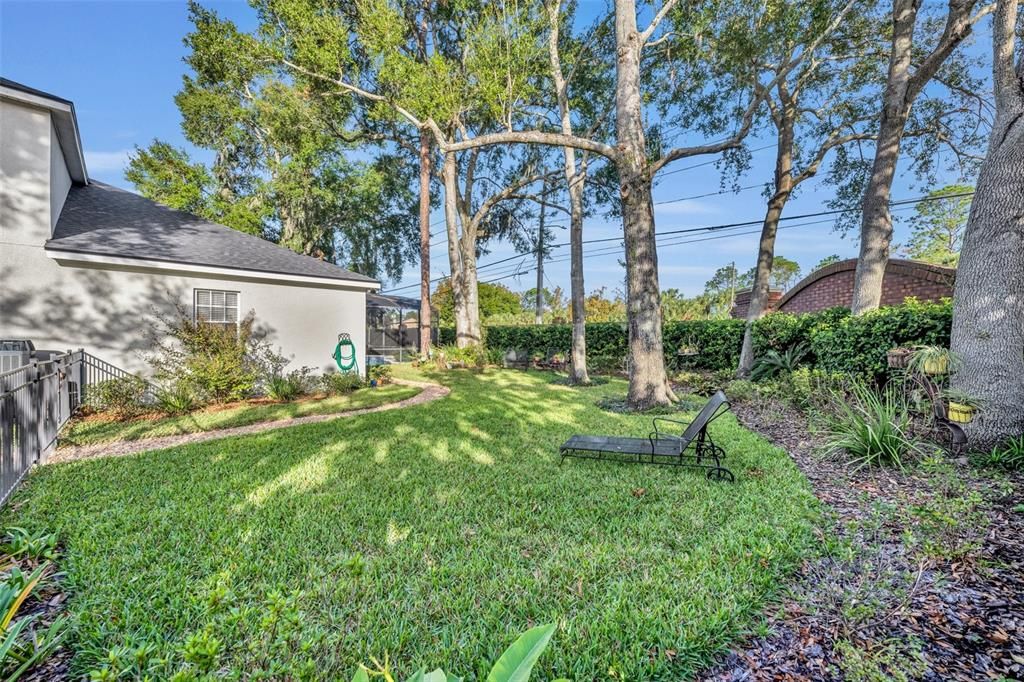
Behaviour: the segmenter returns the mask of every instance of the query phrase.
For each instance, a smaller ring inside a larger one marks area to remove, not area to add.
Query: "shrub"
[[[731,401],[742,402],[753,400],[757,395],[757,386],[751,381],[740,379],[736,379],[731,381],[725,386],[724,391],[726,395]]]
[[[126,419],[137,415],[143,411],[143,398],[148,384],[142,379],[134,376],[125,376],[99,382],[89,387],[87,393],[87,401],[90,407],[98,411],[110,413],[118,419]]]
[[[434,356],[437,366],[442,369],[458,367],[484,367],[487,362],[487,355],[483,345],[473,345],[461,348],[455,345],[450,345],[436,349]]]
[[[254,333],[254,315],[251,311],[235,328],[220,326],[193,319],[186,309],[178,307],[176,319],[160,318],[154,333],[153,350],[148,359],[159,379],[169,383],[186,385],[203,401],[224,402],[248,398],[256,392],[260,377],[270,377],[280,373],[285,361]]]
[[[188,413],[198,408],[201,404],[192,390],[185,382],[178,382],[169,388],[165,388],[159,391],[156,396],[158,409],[168,415],[180,415]]]
[[[809,314],[770,313],[756,322],[753,329],[754,350],[758,356],[773,350],[780,354],[802,343],[808,348],[807,363],[827,371],[854,373],[878,379],[887,373],[886,353],[890,348],[920,344],[948,345],[952,314],[951,302],[927,303],[908,298],[904,305],[882,308],[867,315],[852,318],[846,308],[833,308]],[[686,369],[731,370],[737,367],[745,321],[732,319],[667,321],[663,325],[663,343],[667,366],[674,371]],[[571,345],[571,325],[486,326],[484,330],[485,348],[502,351],[517,350],[541,354],[566,353]],[[628,355],[628,328],[625,323],[587,323],[588,369],[599,363],[597,372],[610,371],[610,359],[620,362]],[[440,328],[438,343],[443,346],[455,342],[454,329]],[[680,356],[679,349],[692,347],[698,351],[695,356]]]
[[[364,383],[362,379],[358,374],[349,372],[345,373],[332,372],[323,375],[320,380],[322,390],[329,395],[339,395],[353,392],[358,389],[363,387]]]
[[[276,401],[287,402],[294,400],[304,394],[304,383],[301,376],[295,372],[284,375],[278,375],[270,377],[266,383],[266,392],[267,396]]]
[[[833,413],[828,435],[828,450],[833,453],[844,452],[849,456],[856,470],[868,466],[892,466],[902,470],[906,462],[920,453],[920,446],[910,433],[911,415],[905,400],[893,389],[879,393],[859,383],[853,385],[850,394],[838,391],[833,393]]]
[[[948,345],[952,316],[952,307],[949,301],[938,303],[923,303],[909,298],[903,306],[884,307],[857,317],[845,317],[837,321],[817,323],[810,331],[810,343],[817,367],[832,372],[843,372],[862,375],[873,380],[883,379],[888,371],[886,354],[889,349],[919,344],[936,345]]]
[[[392,369],[390,365],[384,364],[380,365],[375,365],[369,369],[369,378],[377,381],[378,386],[386,385],[392,383],[393,379]]]
[[[781,373],[787,375],[796,370],[807,355],[806,346],[801,342],[781,352],[773,349],[768,351],[756,363],[751,374],[751,378],[756,381],[761,381],[775,376]]]
[[[986,455],[985,460],[986,464],[1002,469],[1019,471],[1024,469],[1024,435],[1013,438],[1010,438],[1002,444],[995,447]]]

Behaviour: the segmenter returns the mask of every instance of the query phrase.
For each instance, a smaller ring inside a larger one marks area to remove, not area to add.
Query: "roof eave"
[[[74,105],[68,101],[51,98],[4,85],[0,85],[0,98],[51,111],[53,123],[71,179],[80,184],[88,184],[88,177]]]
[[[47,256],[59,262],[73,264],[109,265],[123,267],[130,267],[167,272],[176,272],[204,276],[215,276],[278,281],[290,283],[353,288],[374,292],[380,288],[380,282],[376,280],[326,277],[250,269],[234,268],[176,261],[124,257],[62,248],[51,241],[46,244],[44,250]]]

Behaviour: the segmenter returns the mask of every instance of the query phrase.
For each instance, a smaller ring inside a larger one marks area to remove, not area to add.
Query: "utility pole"
[[[543,324],[543,312],[544,300],[543,293],[544,273],[543,269],[544,255],[545,220],[546,210],[546,197],[548,189],[547,177],[545,175],[540,201],[540,212],[538,234],[536,242],[537,246],[537,265],[536,269],[537,275],[535,313],[535,324],[539,325]]]
[[[726,317],[731,316],[735,303],[736,291],[737,273],[735,264],[735,260],[731,264],[731,270],[730,303],[726,313]]]

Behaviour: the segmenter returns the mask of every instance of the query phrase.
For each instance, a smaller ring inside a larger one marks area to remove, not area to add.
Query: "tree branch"
[[[486,134],[472,138],[455,141],[439,140],[438,144],[444,152],[457,152],[479,147],[497,144],[536,144],[552,146],[568,146],[593,152],[614,161],[618,160],[618,152],[612,146],[586,138],[558,133],[530,130],[528,131],[508,131]],[[428,120],[428,125],[433,122]]]
[[[651,22],[646,29],[639,34],[639,40],[640,50],[644,47],[659,25],[665,17],[674,7],[679,0],[665,0],[662,6],[655,15]]]

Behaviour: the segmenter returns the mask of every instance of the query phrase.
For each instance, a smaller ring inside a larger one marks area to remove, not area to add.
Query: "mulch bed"
[[[980,509],[989,522],[975,525],[977,548],[958,560],[927,559],[905,542],[906,509],[935,491],[927,472],[871,469],[854,473],[842,462],[821,457],[822,439],[809,432],[805,415],[775,400],[733,405],[741,423],[787,451],[810,481],[825,510],[834,537],[857,549],[851,554],[829,552],[805,562],[777,611],[767,617],[770,635],[751,639],[725,656],[703,679],[735,682],[753,680],[849,680],[865,651],[874,663],[874,677],[857,676],[861,679],[896,679],[900,668],[913,680],[1024,680],[1024,479],[1019,475],[1001,478],[970,466],[965,460],[955,461],[955,476],[971,491],[984,495]]]

